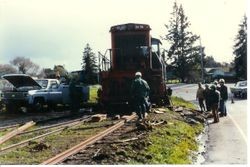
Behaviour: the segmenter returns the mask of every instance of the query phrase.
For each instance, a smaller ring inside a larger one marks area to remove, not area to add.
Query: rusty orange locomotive
[[[100,76],[102,88],[102,91],[100,95],[100,101],[103,105],[108,107],[108,110],[118,110],[131,111],[132,104],[130,91],[131,83],[135,76],[135,72],[140,71],[142,74],[142,78],[146,80],[150,87],[150,102],[158,105],[163,103],[166,92],[165,78],[166,76],[166,66],[163,58],[160,52],[160,47],[161,43],[159,39],[153,38],[151,37],[150,32],[151,29],[149,25],[145,24],[128,23],[128,24],[115,25],[110,28],[111,36],[111,44],[113,46],[109,50],[109,57],[99,54],[100,68],[101,69]]]

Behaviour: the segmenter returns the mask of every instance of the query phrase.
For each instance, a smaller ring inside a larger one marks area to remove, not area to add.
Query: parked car
[[[230,88],[231,92],[232,94],[233,92],[234,97],[247,98],[247,81],[241,81],[237,82],[234,86]]]

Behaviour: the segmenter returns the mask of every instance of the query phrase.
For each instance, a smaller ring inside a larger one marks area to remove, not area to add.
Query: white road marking
[[[233,117],[229,114],[228,115],[229,117],[232,121],[241,134],[246,144],[247,144],[247,137],[242,130],[238,124]]]

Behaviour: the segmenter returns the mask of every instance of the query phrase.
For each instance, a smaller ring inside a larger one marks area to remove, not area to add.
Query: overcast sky
[[[151,27],[151,33],[154,37],[158,38],[165,35],[167,31],[164,25],[169,23],[170,14],[173,8],[174,0],[0,0],[0,64],[7,64],[11,60],[18,56],[23,56],[29,58],[34,62],[45,68],[53,68],[54,65],[65,65],[65,68],[70,71],[80,69],[82,60],[82,51],[88,42],[95,53],[99,51],[102,53],[111,46],[109,29],[113,25],[128,23],[138,23],[149,24]],[[240,24],[246,11],[247,0],[177,0],[177,4],[182,4],[186,15],[191,24],[190,30],[195,34],[201,36],[201,42],[205,49],[206,55],[213,55],[215,60],[221,62],[230,62],[234,59],[232,47],[234,43],[234,39],[237,34]]]

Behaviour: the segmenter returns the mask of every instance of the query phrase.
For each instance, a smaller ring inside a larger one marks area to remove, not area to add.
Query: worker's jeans
[[[136,100],[135,109],[137,114],[139,118],[137,119],[144,119],[145,118],[146,106],[144,98],[140,98]]]
[[[214,123],[215,123],[219,122],[218,109],[218,103],[215,103],[211,105],[211,109],[213,114],[214,119]]]
[[[221,99],[219,103],[220,104],[219,109],[219,111],[222,113],[219,115],[223,116],[227,116],[226,102],[226,100]]]

